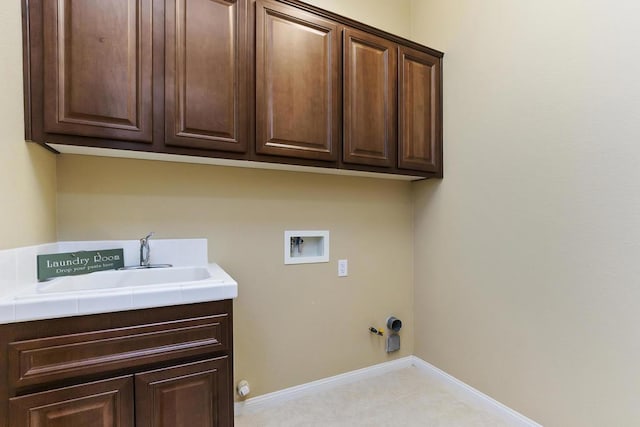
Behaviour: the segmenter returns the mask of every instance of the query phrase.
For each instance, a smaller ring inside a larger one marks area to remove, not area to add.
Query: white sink
[[[101,271],[84,275],[60,277],[25,288],[0,302],[0,311],[10,309],[13,315],[11,321],[20,321],[119,311],[230,299],[237,297],[237,282],[215,263],[204,266],[181,266],[175,267]]]
[[[217,264],[208,262],[207,239],[158,239],[153,241],[154,266],[158,267],[162,264],[171,264],[175,267],[124,269],[95,272],[84,275],[60,277],[44,282],[37,282],[36,255],[44,254],[123,248],[125,265],[135,265],[139,260],[140,241],[136,240],[60,242],[13,250],[8,253],[0,250],[0,324],[34,320],[163,307],[232,299],[238,297],[238,283]],[[15,270],[6,268],[15,265]]]
[[[170,284],[188,284],[202,282],[211,285],[223,280],[212,278],[208,267],[182,267],[148,268],[125,270],[111,270],[76,276],[67,276],[38,284],[36,293],[51,293],[113,289],[133,287],[145,287]]]

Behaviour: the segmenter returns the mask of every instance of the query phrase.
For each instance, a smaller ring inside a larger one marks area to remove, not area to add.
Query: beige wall
[[[547,426],[635,425],[640,422],[639,394],[640,312],[637,308],[640,249],[639,131],[637,25],[640,13],[636,2],[577,1],[553,2],[394,0],[311,0],[314,4],[445,51],[445,180],[413,184],[415,240],[411,228],[411,188],[410,184],[369,179],[67,156],[58,159],[59,239],[133,238],[153,229],[161,237],[208,237],[211,256],[240,281],[240,295],[235,304],[236,378],[249,378],[256,395],[386,360],[382,341],[363,332],[392,312],[406,320],[401,356],[413,353],[413,310],[416,317],[416,354]],[[55,240],[56,162],[50,152],[23,142],[20,2],[1,2],[0,12],[2,64],[0,68],[1,179],[0,249]],[[287,228],[329,228],[333,234],[330,264],[282,266],[282,231]],[[350,259],[350,277],[336,278],[336,259]],[[412,307],[412,239],[415,253],[415,302]]]
[[[55,241],[55,156],[44,149],[33,144],[27,144],[24,139],[21,17],[20,2],[14,1],[0,2],[0,26],[2,33],[0,40],[0,50],[2,57],[0,64],[0,130],[0,193],[2,197],[0,212],[0,249],[3,249]]]
[[[58,227],[60,240],[108,239],[131,239],[155,230],[157,238],[205,237],[209,239],[209,258],[224,267],[239,283],[239,296],[235,302],[235,380],[245,378],[251,382],[254,396],[389,360],[381,338],[370,335],[367,330],[370,325],[382,326],[388,315],[393,314],[405,321],[401,351],[391,358],[413,354],[412,303],[412,203],[409,183],[374,179],[146,161],[63,155],[58,159]],[[283,232],[288,229],[330,229],[330,263],[284,266],[283,261]],[[349,259],[349,277],[337,278],[337,259]]]
[[[415,306],[417,355],[547,426],[628,426],[640,424],[640,309],[640,125],[640,60],[638,56],[640,5],[632,1],[529,1],[494,0],[489,2],[417,0],[412,1],[413,37],[444,52],[445,179],[415,185]]]
[[[341,15],[407,38],[410,36],[410,0],[304,0],[308,3],[332,11]]]
[[[60,240],[134,238],[152,230],[161,238],[205,237],[209,239],[209,257],[228,271],[239,282],[239,296],[234,304],[235,378],[250,380],[253,396],[413,354],[413,318],[412,209],[410,183],[385,180],[130,160],[65,156],[58,159],[58,236]],[[409,30],[409,2],[392,0],[365,1],[334,2],[317,0],[315,4],[398,33]],[[331,263],[284,266],[283,261],[283,232],[287,229],[328,229],[331,233]],[[370,325],[381,326],[391,313],[404,320],[401,351],[389,357],[384,350],[384,340],[366,332]],[[349,278],[337,278],[337,259],[349,259]]]

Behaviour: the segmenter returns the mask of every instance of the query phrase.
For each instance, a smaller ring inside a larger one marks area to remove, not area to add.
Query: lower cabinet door
[[[10,399],[10,427],[134,427],[133,392],[133,376],[126,376],[118,378],[84,384],[31,394]]]
[[[186,364],[147,372],[135,375],[136,427],[222,427],[233,426],[232,388],[228,356]]]

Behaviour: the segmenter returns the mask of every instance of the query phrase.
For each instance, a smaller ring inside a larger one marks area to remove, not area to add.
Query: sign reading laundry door
[[[81,251],[66,253],[37,255],[38,277],[38,281],[42,281],[56,277],[74,275],[80,275],[98,271],[116,269],[124,267],[124,262],[123,249],[106,249],[108,250],[88,251]]]

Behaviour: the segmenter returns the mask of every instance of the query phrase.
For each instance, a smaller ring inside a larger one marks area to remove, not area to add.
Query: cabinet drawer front
[[[193,356],[228,350],[230,338],[228,314],[209,316],[129,327],[111,329],[9,343],[9,381],[12,387],[18,388],[73,377],[123,369],[185,357]]]
[[[47,391],[10,399],[10,426],[15,427],[44,427],[67,426],[100,427],[108,426],[129,427],[134,426],[133,393],[133,376],[127,376],[118,378]]]

